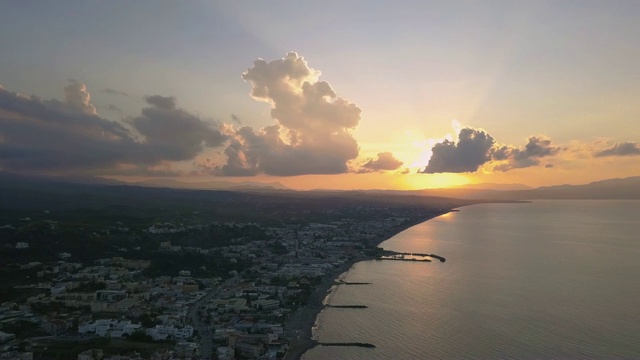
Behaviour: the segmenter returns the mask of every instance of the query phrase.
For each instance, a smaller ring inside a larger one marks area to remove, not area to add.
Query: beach
[[[319,344],[313,337],[313,329],[317,316],[325,307],[323,301],[331,290],[333,286],[338,284],[338,280],[340,276],[351,269],[357,262],[375,259],[373,256],[358,256],[333,269],[329,274],[325,275],[315,289],[310,295],[306,305],[301,307],[291,315],[286,325],[288,333],[295,333],[298,335],[292,339],[290,343],[290,347],[285,357],[286,360],[295,360],[300,359],[305,352]],[[370,241],[368,246],[376,246],[397,234],[407,229],[423,222],[451,211],[445,211],[440,213],[403,224],[392,228],[387,231],[378,238]]]

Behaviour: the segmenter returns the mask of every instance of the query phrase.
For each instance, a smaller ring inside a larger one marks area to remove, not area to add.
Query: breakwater
[[[367,282],[352,282],[338,281],[337,280],[336,285],[370,285],[373,283]]]
[[[430,262],[432,261],[428,259],[424,259],[406,258],[402,258],[386,257],[382,257],[375,260],[384,260],[399,261],[403,261],[422,262]]]
[[[444,262],[447,260],[443,257],[435,254],[419,253],[408,253],[396,252],[392,252],[396,255],[409,256],[414,256],[429,257],[434,258],[440,260],[440,262]]]
[[[415,261],[432,261],[424,258],[428,257],[439,260],[440,262],[444,262],[447,260],[443,257],[435,254],[423,253],[398,252],[389,250],[379,249],[378,257],[375,259],[390,260]],[[405,258],[405,256],[410,256],[414,258]],[[420,257],[423,259],[416,259],[416,257]]]
[[[438,255],[432,254],[431,254],[427,255],[427,256],[440,260],[441,262],[445,262],[447,260],[443,257]]]
[[[365,305],[326,305],[326,307],[333,308],[347,308],[362,309],[369,308]]]
[[[326,346],[333,346],[354,347],[373,348],[377,347],[375,345],[368,343],[361,343],[357,342],[347,343],[326,343],[320,342],[319,345]]]

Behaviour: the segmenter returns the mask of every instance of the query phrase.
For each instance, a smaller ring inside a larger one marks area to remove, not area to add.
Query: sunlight
[[[413,173],[423,170],[427,165],[432,155],[432,149],[435,144],[443,142],[445,139],[451,141],[455,138],[450,134],[446,134],[443,138],[425,138],[424,134],[419,134],[413,131],[406,131],[405,134],[406,143],[408,144],[405,151],[401,151],[397,153],[397,157],[404,162],[405,166]],[[454,129],[457,121],[453,120]]]
[[[403,176],[399,179],[400,187],[407,189],[415,189],[413,190],[431,188],[448,188],[463,185],[469,183],[469,179],[465,175],[452,173],[432,174],[420,174],[414,173]]]

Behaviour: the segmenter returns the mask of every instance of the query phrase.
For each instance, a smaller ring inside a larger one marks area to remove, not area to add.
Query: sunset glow
[[[239,3],[141,3],[126,9],[105,1],[86,6],[39,4],[39,12],[16,3],[6,6],[0,17],[0,32],[11,35],[0,46],[4,61],[0,67],[0,171],[67,176],[97,176],[129,181],[137,179],[171,179],[187,183],[210,181],[276,181],[296,189],[363,189],[376,188],[415,189],[458,186],[470,183],[518,183],[530,186],[584,183],[611,177],[626,177],[640,175],[640,107],[636,99],[640,86],[633,71],[640,60],[638,4],[628,1],[612,7],[596,2],[454,4],[449,2],[408,3],[402,6],[364,2],[339,3],[342,13],[334,13],[334,6],[245,4]],[[160,14],[180,14],[158,23]],[[71,14],[75,21],[61,21]]]

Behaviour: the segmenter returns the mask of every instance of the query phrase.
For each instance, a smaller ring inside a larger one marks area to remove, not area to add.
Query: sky
[[[0,5],[0,170],[19,173],[73,176],[98,176],[130,181],[167,177],[187,182],[222,181],[277,182],[296,189],[332,188],[339,189],[417,189],[456,186],[468,183],[524,184],[531,186],[585,183],[602,179],[640,175],[640,22],[640,1],[325,1],[321,2],[175,1],[14,1]]]

